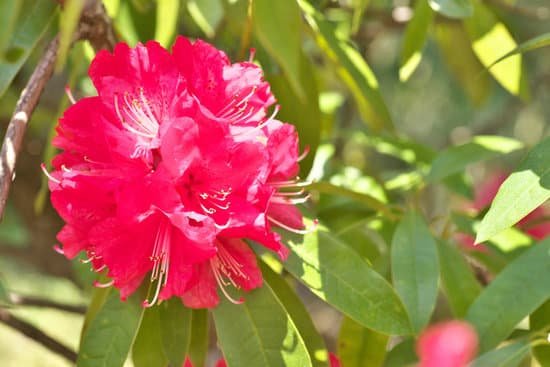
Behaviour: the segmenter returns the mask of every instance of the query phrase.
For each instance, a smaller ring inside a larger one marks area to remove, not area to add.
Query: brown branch
[[[11,304],[18,306],[40,307],[45,308],[50,308],[62,311],[80,314],[84,314],[86,311],[86,306],[82,305],[73,305],[61,303],[56,302],[45,299],[29,296],[25,296],[13,293],[10,293],[10,298]]]
[[[0,152],[0,219],[3,215],[11,183],[15,177],[15,166],[17,157],[21,148],[22,143],[27,124],[37,104],[46,83],[52,75],[56,59],[58,47],[58,38],[56,37],[49,44],[43,56],[33,72],[16,105],[15,110],[8,126]]]
[[[88,40],[96,52],[102,49],[112,51],[117,42],[117,38],[110,18],[107,14],[102,1],[94,0],[88,0],[81,17],[78,32],[78,38]]]
[[[27,322],[16,317],[5,310],[0,309],[0,322],[30,338],[42,345],[51,351],[63,357],[69,361],[74,363],[77,359],[77,355],[76,352],[43,332],[39,329]]]

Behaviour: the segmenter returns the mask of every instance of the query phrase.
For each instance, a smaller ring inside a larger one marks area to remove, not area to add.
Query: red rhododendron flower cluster
[[[267,109],[276,102],[259,67],[250,62],[231,63],[223,52],[200,40],[193,43],[179,36],[170,53],[154,41],[131,48],[123,43],[117,45],[113,54],[106,51],[99,52],[90,66],[89,75],[98,92],[98,96],[83,98],[68,109],[60,120],[54,145],[63,151],[54,158],[49,184],[53,205],[66,223],[58,235],[64,255],[71,259],[82,251],[86,252],[94,270],[100,271],[106,268],[114,286],[120,289],[121,297],[126,298],[149,276],[156,292],[145,306],[177,295],[189,307],[214,307],[218,302],[218,287],[233,301],[225,288],[230,285],[247,290],[259,287],[263,281],[254,254],[243,239],[255,240],[285,259],[287,251],[271,225],[301,232],[304,228],[301,214],[294,205],[307,199],[296,178],[298,171],[298,141],[295,127],[275,120],[276,108],[270,116]]]
[[[420,361],[417,367],[466,367],[471,360],[476,356],[478,341],[477,335],[473,327],[465,321],[452,320],[428,327],[420,336],[416,348]]]
[[[495,197],[500,187],[509,175],[504,172],[498,171],[487,178],[484,182],[477,186],[474,192],[474,201],[467,203],[467,210],[471,211],[475,214],[481,212],[489,206]],[[541,206],[534,210],[517,223],[516,227],[528,235],[536,240],[541,240],[550,235],[550,222],[547,218],[550,216],[550,212],[547,207]],[[487,249],[482,245],[474,245],[475,240],[473,236],[463,233],[456,233],[456,240],[467,249],[483,251]]]

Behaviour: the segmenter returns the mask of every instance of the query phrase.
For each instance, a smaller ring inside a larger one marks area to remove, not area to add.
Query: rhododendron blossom
[[[95,271],[106,269],[112,284],[119,289],[124,300],[148,277],[153,286],[151,298],[143,303],[149,306],[173,296],[180,297],[185,305],[196,308],[213,307],[218,303],[218,288],[231,300],[236,302],[226,288],[230,285],[247,291],[262,285],[262,277],[254,254],[244,239],[257,241],[285,259],[288,251],[272,228],[273,225],[297,232],[305,231],[302,216],[295,206],[307,199],[298,178],[298,139],[294,126],[275,120],[278,107],[270,114],[268,110],[276,101],[259,67],[250,62],[231,63],[223,52],[200,40],[193,43],[179,36],[170,53],[154,41],[131,48],[121,42],[112,53],[100,51],[90,65],[89,74],[99,96],[83,98],[68,109],[60,120],[53,144],[63,151],[52,160],[53,171],[48,173],[52,204],[66,223],[58,235],[65,257],[72,258],[84,250]]]
[[[430,326],[420,335],[417,343],[416,350],[420,360],[418,367],[466,367],[471,360],[475,357],[477,349],[478,341],[477,335],[473,327],[468,323],[463,321],[453,320]]]

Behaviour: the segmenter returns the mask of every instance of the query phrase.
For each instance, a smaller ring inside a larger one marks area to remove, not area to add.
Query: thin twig
[[[53,72],[58,48],[58,37],[55,37],[48,46],[43,56],[33,72],[16,105],[15,110],[8,126],[0,152],[0,219],[3,215],[11,183],[15,177],[15,166],[17,157],[21,148],[25,131],[29,120],[36,106],[46,84]]]
[[[63,357],[69,361],[74,363],[77,359],[77,355],[76,352],[43,332],[29,323],[16,317],[5,310],[0,309],[0,322],[6,325],[28,337],[39,343],[51,351]]]
[[[35,307],[50,308],[58,310],[63,311],[79,314],[84,314],[86,311],[86,306],[82,305],[73,305],[55,302],[46,299],[29,296],[25,296],[13,293],[10,293],[10,300],[13,305]]]

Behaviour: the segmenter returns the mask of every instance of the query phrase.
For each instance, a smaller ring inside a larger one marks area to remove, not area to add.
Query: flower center
[[[218,244],[218,253],[210,261],[210,265],[215,278],[218,285],[225,297],[231,302],[235,304],[240,304],[244,302],[244,299],[235,300],[232,296],[230,296],[226,289],[229,285],[234,285],[232,286],[238,289],[241,287],[234,281],[233,277],[239,277],[245,279],[249,279],[248,275],[242,271],[242,264],[237,261],[221,244]]]
[[[158,120],[155,116],[151,108],[149,100],[144,96],[143,88],[138,88],[138,96],[131,96],[129,92],[125,92],[121,102],[119,100],[119,96],[115,94],[114,101],[114,106],[118,117],[124,127],[129,131],[143,138],[150,140],[154,139],[157,135],[160,124]]]

